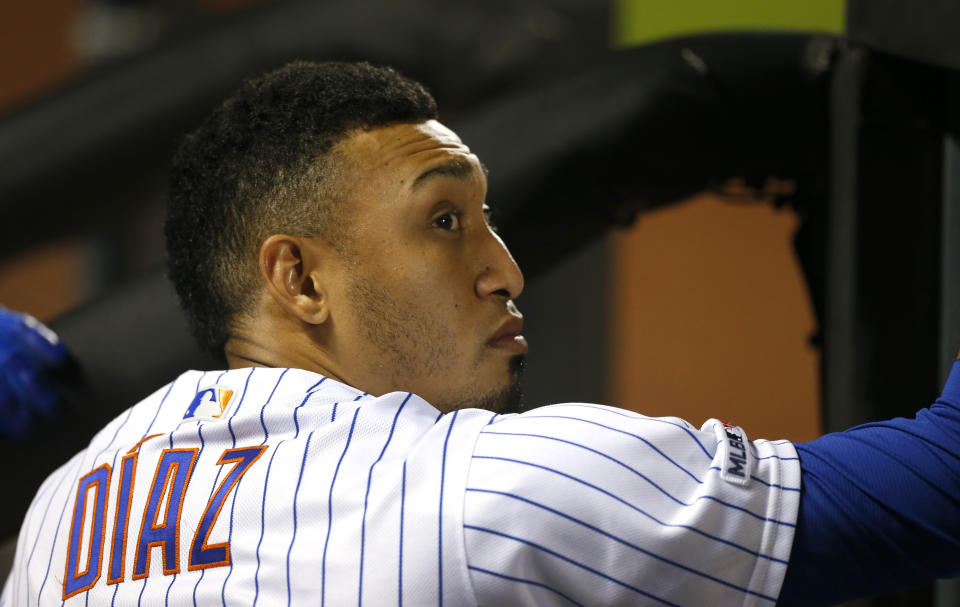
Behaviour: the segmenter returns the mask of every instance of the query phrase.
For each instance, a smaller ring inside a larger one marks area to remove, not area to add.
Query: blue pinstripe
[[[133,408],[127,409],[127,414],[123,422],[118,427],[108,446],[113,444],[120,431],[126,424],[129,420],[132,414]],[[115,598],[119,588],[119,585],[115,585],[111,601],[111,607],[113,607],[115,603]],[[115,469],[116,464],[116,460],[121,450],[117,450],[114,455],[113,464],[111,469]]]
[[[154,416],[146,430],[141,437],[146,437],[150,432],[159,415],[167,398],[174,387],[178,382],[179,378],[171,383],[161,400],[160,404],[158,406]]]
[[[257,546],[255,553],[257,564],[255,571],[255,595],[253,603],[255,606],[259,597],[259,571],[261,563],[260,556],[260,551],[265,531],[265,504],[270,471],[279,446],[282,442],[275,446],[270,458],[265,476],[264,488],[262,496],[261,513],[261,531]],[[266,445],[269,437],[269,433],[264,420],[264,413],[279,385],[285,375],[289,369],[285,369],[281,374],[277,381],[267,400],[263,405],[261,409],[260,416],[261,425],[264,431],[264,438],[260,445]]]
[[[105,453],[115,442],[118,436],[120,431],[125,427],[129,420],[132,414],[133,409],[131,408],[127,410],[127,414],[123,422],[119,424],[113,436],[110,441],[98,454],[94,459],[94,462]]]
[[[290,369],[285,367],[281,373],[274,387],[269,394],[265,404],[271,401],[279,385],[283,378]],[[265,425],[261,424],[264,426],[264,432],[266,433]]]
[[[360,410],[358,407],[354,413],[350,428],[344,449],[339,459],[332,478],[328,498],[328,523],[322,558],[321,579],[321,606],[325,605],[326,559],[332,525],[332,512],[333,492],[338,472],[350,444]]]
[[[335,421],[339,402],[334,402],[332,409],[331,420],[329,421],[333,422]],[[359,401],[359,400],[368,395],[364,392],[356,396],[353,400],[353,402]]]
[[[256,369],[255,367],[251,367],[248,375],[245,381],[243,393],[240,398],[235,409],[228,419],[227,422],[229,431],[233,440],[233,447],[236,447],[236,439],[232,427],[232,420],[239,412],[243,404],[249,385],[250,380]]]
[[[144,582],[141,588],[141,590],[138,596],[138,600],[137,602],[138,606],[141,605],[142,601],[142,597],[145,590],[146,585],[147,581],[150,578],[144,578]]]
[[[264,414],[267,406],[271,400],[280,382],[289,369],[284,369],[265,403],[262,407],[259,416],[260,421],[264,434],[264,438],[261,445],[265,445],[269,437],[269,433],[265,423]]]
[[[577,524],[655,559],[730,588],[771,601],[775,601],[774,597],[767,596],[729,582],[652,552],[578,518],[531,499],[507,492],[475,488],[467,488],[465,491],[497,495],[523,502],[554,514]]]
[[[577,442],[550,436],[528,433],[508,433],[488,431],[484,431],[484,434],[504,436],[532,437],[555,441],[583,449],[613,462],[619,465],[644,480],[658,490],[664,495],[679,505],[686,507],[694,506],[698,502],[702,500],[713,501],[726,507],[743,512],[758,520],[791,527],[795,527],[794,524],[763,516],[740,506],[726,502],[711,495],[700,496],[692,502],[685,502],[671,494],[654,481],[641,472],[620,460],[600,451]]]
[[[749,445],[753,454],[755,459],[759,461],[770,459],[776,459],[782,461],[797,461],[800,459],[797,457],[784,457],[775,454],[762,457],[757,456],[757,449],[756,445],[751,442]],[[723,440],[719,440],[715,442],[715,445],[718,445],[726,441]]]
[[[168,586],[165,597],[165,605],[169,605],[169,594],[173,584],[173,582],[176,578],[178,574],[174,573],[172,577],[170,584]],[[89,593],[87,593],[87,596],[89,596]]]
[[[204,576],[205,569],[202,569],[200,577],[194,587],[192,595],[194,607],[197,607],[197,599],[196,595],[198,587]],[[198,424],[197,428],[198,430],[198,435],[201,445],[198,455],[198,460],[202,453],[205,445],[205,442],[202,435],[202,424]],[[219,479],[220,471],[219,467],[216,476],[208,498],[208,503],[211,497],[212,498],[217,486],[217,482]]]
[[[558,590],[540,582],[516,577],[473,566],[468,566],[468,569],[511,581],[539,587],[547,590],[561,597],[574,605],[581,607],[587,607]]]
[[[442,607],[443,601],[443,548],[442,544],[443,502],[447,447],[450,435],[459,411],[454,411],[447,432],[444,442],[441,469],[441,475],[438,522],[438,586],[439,590],[438,599],[438,606]]]
[[[786,561],[757,552],[735,543],[713,535],[688,525],[664,522],[622,498],[589,482],[564,472],[545,466],[521,460],[499,457],[474,455],[472,459],[483,459],[503,461],[524,465],[544,470],[572,480],[606,495],[648,518],[661,526],[687,529],[706,538],[719,542],[760,558],[787,565]]]
[[[258,578],[261,561],[260,560],[260,551],[265,531],[265,505],[268,485],[274,459],[281,445],[288,441],[282,440],[275,445],[265,474],[264,487],[262,495],[261,512],[261,532],[256,551],[257,565],[255,572],[255,590],[254,605],[257,601],[259,596],[259,583]],[[303,407],[310,397],[309,391],[322,383],[327,377],[323,377],[320,381],[308,390],[301,403],[294,410],[294,419],[296,430],[295,439],[299,433],[299,425],[297,419],[297,414],[300,408]],[[225,579],[221,593],[221,597],[225,607],[225,588],[233,569],[231,562],[230,571]],[[233,511],[231,511],[230,528],[229,534],[232,538],[233,518]],[[261,420],[263,411],[269,402],[269,401],[263,405],[261,412]],[[232,504],[235,504],[237,492],[234,493]],[[266,444],[267,437],[265,436],[264,441],[261,445]]]
[[[296,537],[298,521],[297,516],[297,510],[298,496],[309,451],[310,445],[314,432],[310,432],[307,437],[306,445],[304,451],[293,500],[293,532],[286,558],[286,577],[288,605],[291,604],[290,563],[290,558]]]
[[[701,480],[684,467],[675,461],[648,440],[640,435],[617,428],[589,420],[574,417],[564,416],[530,416],[526,419],[539,419],[543,418],[552,419],[564,419],[593,425],[607,429],[617,433],[626,435],[637,439],[650,447],[657,453],[691,478],[699,484],[703,484]],[[488,432],[484,429],[484,433]]]
[[[206,570],[202,568],[200,576],[194,587],[192,595],[194,607],[196,607],[196,594],[198,586],[203,579]],[[201,443],[201,447],[198,453],[198,460],[204,449],[205,442],[202,436],[202,430],[203,424],[198,423],[198,436]],[[221,469],[218,468],[210,494],[211,498],[216,489],[217,483],[220,475]],[[218,384],[223,375],[222,372],[214,382]],[[199,380],[195,391],[199,391],[201,382]],[[243,393],[246,394],[246,386]]]
[[[264,414],[267,407],[272,400],[274,394],[283,378],[289,369],[284,369],[277,381],[267,400],[262,406],[259,416],[264,435],[264,439],[260,444],[261,446],[266,444],[269,438],[269,433],[265,423]]]
[[[262,493],[261,514],[261,530],[260,537],[257,544],[256,553],[257,564],[255,572],[255,595],[253,605],[256,605],[259,594],[259,583],[258,579],[261,562],[260,557],[260,551],[265,531],[265,505],[267,493],[267,487],[273,462],[279,447],[285,441],[281,441],[279,444],[275,445],[269,461],[265,476],[264,489]]]
[[[171,577],[165,596],[165,607],[168,607],[169,603],[169,593],[172,586],[178,575],[176,572]],[[173,447],[173,434],[172,432],[168,434],[168,444],[170,449],[174,448]]]
[[[54,494],[59,488],[59,484],[52,483],[42,485],[40,491],[34,499],[34,504],[38,504],[45,501],[47,505],[40,523],[41,530],[47,513],[50,507],[50,501],[47,492]],[[27,577],[27,590],[25,594],[25,598],[29,596],[29,576],[18,575],[14,580],[15,584],[12,590],[11,596],[19,596],[21,577]],[[23,523],[22,528],[29,528],[39,509],[33,510],[31,506],[28,517]],[[38,532],[29,556],[27,560],[28,566],[39,539],[39,532]]]
[[[307,395],[306,395],[301,403],[294,409],[293,416],[294,421],[295,425],[295,439],[299,437],[300,428],[297,416],[299,411],[306,403],[309,399],[311,395],[309,391],[312,390],[324,382],[328,378],[323,377],[319,382],[309,389]]]
[[[367,484],[364,501],[364,508],[362,516],[361,527],[360,561],[359,572],[358,605],[362,605],[363,585],[363,573],[365,550],[365,527],[368,503],[368,499],[372,482],[372,476],[374,468],[381,460],[387,449],[394,433],[399,416],[412,394],[408,393],[406,397],[398,408],[393,419],[390,431],[383,447],[378,457],[371,466],[369,470]]]
[[[145,432],[143,434],[141,438],[145,438],[149,434],[152,429],[154,424],[158,418],[160,412],[163,408],[166,399],[179,379],[171,383],[158,406],[154,416]],[[140,606],[142,601],[142,596],[149,578],[144,578],[140,593],[138,599],[137,605]],[[206,373],[204,372],[198,380],[198,386],[203,377]]]
[[[116,470],[116,462],[121,450],[116,450],[112,461],[111,470]],[[119,588],[119,584],[116,584],[111,598],[111,606],[115,605],[115,599]],[[89,593],[87,593],[87,600],[89,597]],[[128,412],[132,411],[132,407]]]
[[[29,571],[30,566],[39,538],[52,503],[52,499],[47,501],[48,502],[39,526],[30,555],[27,561],[26,571]],[[65,480],[68,478],[72,478],[76,471],[75,469],[73,474],[64,475],[57,484],[51,495],[51,497],[57,493]],[[27,576],[26,593],[25,593],[29,598],[30,590],[30,576]],[[75,465],[77,469],[82,460],[78,460]],[[69,501],[69,498],[72,492],[68,492],[67,500]],[[40,594],[38,592],[37,599],[39,605]],[[48,563],[47,576],[49,573],[49,565]],[[43,586],[41,586],[40,592],[42,593]],[[51,560],[53,550],[51,547]],[[63,507],[66,508],[66,502]],[[45,585],[46,578],[45,576],[44,583]]]
[[[198,435],[201,445],[197,455],[197,461],[203,451],[205,444],[201,432],[202,425],[198,423]],[[172,577],[167,589],[165,600],[165,605],[169,605],[169,594],[173,584],[176,579],[178,574],[175,573]],[[205,570],[202,570],[200,578],[194,588],[193,595],[193,599],[194,607],[196,607],[196,589],[203,577]],[[199,391],[199,387],[206,372],[203,372],[198,380],[195,391]],[[214,383],[218,383],[227,371],[223,371],[218,376]],[[172,433],[169,436],[169,447],[173,448]],[[220,471],[218,470],[216,479],[219,478]],[[214,487],[217,485],[215,479]],[[247,391],[245,386],[244,393]],[[144,585],[147,583],[144,580]]]
[[[305,391],[309,394],[322,384],[328,379],[326,376],[322,376],[321,379]]]
[[[114,607],[115,603],[116,596],[118,592],[120,584],[115,584],[113,594],[111,600],[111,607]]]
[[[398,607],[402,607],[403,601],[403,548],[405,501],[406,469],[406,461],[404,461],[402,469],[400,516],[399,550],[398,589]]]
[[[121,428],[125,426],[131,415],[133,410],[132,407],[128,409],[126,418],[120,425],[108,445],[97,457],[98,458],[113,444],[117,437]],[[119,587],[118,583],[114,588],[113,594],[111,598],[111,607],[115,606],[115,600]],[[117,458],[121,451],[119,448],[115,453],[112,464],[111,469],[115,469]],[[88,604],[89,594],[88,592],[86,595],[86,600],[85,604]]]
[[[768,482],[761,478],[751,474],[751,479],[756,481],[768,487],[781,489],[783,491],[789,491],[798,492],[802,489],[791,487],[784,487],[778,484]],[[722,469],[717,466],[712,466],[708,470],[719,471]]]
[[[582,569],[658,602],[675,607],[681,607],[676,604],[611,576],[534,542],[508,534],[491,529],[465,524],[464,528],[486,533],[513,540],[535,548]]]
[[[59,483],[47,482],[42,485],[38,493],[34,498],[33,503],[40,504],[38,503],[47,502],[47,509],[49,509],[49,494],[55,494],[59,487]],[[28,514],[28,518],[23,523],[22,528],[28,528],[36,517],[39,509],[35,510],[31,509]],[[34,549],[39,540],[35,537]],[[40,528],[42,529],[43,523],[43,519],[41,519]],[[64,481],[61,478],[61,483]]]
[[[232,419],[239,411],[242,406],[246,394],[250,379],[257,368],[251,368],[244,385],[244,391],[233,413],[227,421],[228,432],[231,434],[231,448],[236,448],[236,437],[232,427]],[[238,485],[234,488],[231,503],[231,508],[228,532],[228,542],[232,541],[232,535],[235,511],[236,498],[239,491],[239,484],[242,480],[238,480]],[[221,590],[221,598],[223,606],[226,607],[225,594],[225,589],[233,571],[233,564],[232,559],[228,567],[228,572],[224,580]],[[218,479],[223,468],[219,468],[217,474]]]
[[[653,417],[649,417],[638,413],[619,410],[614,410],[604,407],[585,404],[571,404],[566,406],[595,410],[625,417],[639,421],[667,424],[679,428],[690,437],[708,459],[712,459],[711,455],[692,431],[684,425],[664,419]]]
[[[766,486],[773,488],[778,488],[783,491],[787,491],[798,492],[801,490],[799,487],[785,487],[775,483],[769,483],[763,479],[754,475],[751,475],[751,479],[756,481]]]

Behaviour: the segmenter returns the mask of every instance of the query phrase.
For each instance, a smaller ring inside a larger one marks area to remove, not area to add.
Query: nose
[[[476,295],[482,299],[490,297],[501,297],[505,299],[514,299],[522,292],[524,285],[523,275],[514,259],[500,237],[495,233],[491,231],[486,239],[485,254],[483,258],[484,263],[477,277],[475,285]]]

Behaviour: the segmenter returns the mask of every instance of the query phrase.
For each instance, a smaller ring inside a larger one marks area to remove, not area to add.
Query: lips
[[[487,345],[494,348],[501,349],[515,353],[522,354],[528,352],[528,345],[522,333],[523,323],[522,317],[512,316],[502,324],[487,342]]]

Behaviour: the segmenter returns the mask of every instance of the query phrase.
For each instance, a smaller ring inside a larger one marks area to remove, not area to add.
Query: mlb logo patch
[[[742,428],[716,419],[710,419],[702,428],[705,432],[711,426],[717,438],[718,452],[718,457],[720,465],[720,477],[728,482],[746,487],[750,482],[754,466],[754,458],[747,435]]]
[[[198,392],[184,414],[184,419],[212,420],[221,419],[231,403],[234,391],[223,386],[213,385]]]

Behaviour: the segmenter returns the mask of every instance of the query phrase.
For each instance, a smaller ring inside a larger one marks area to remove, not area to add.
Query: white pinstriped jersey
[[[189,371],[110,423],[77,455],[44,482],[25,518],[13,567],[0,600],[2,606],[25,605],[604,605],[773,605],[783,578],[799,502],[799,466],[793,446],[784,441],[748,443],[738,430],[711,420],[701,432],[675,418],[652,418],[600,405],[560,404],[517,415],[498,416],[478,409],[442,414],[414,394],[391,393],[377,398],[305,370],[256,368],[217,372]]]

